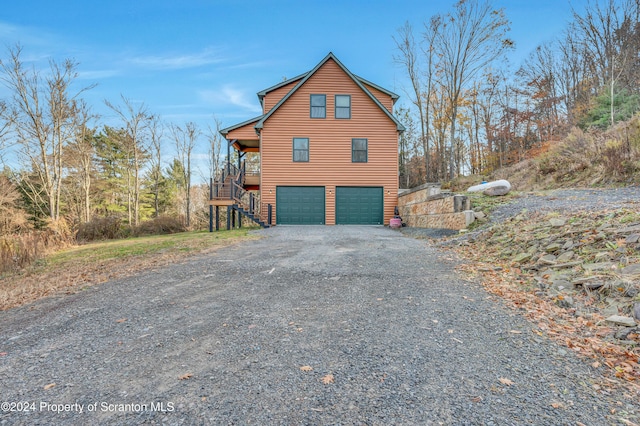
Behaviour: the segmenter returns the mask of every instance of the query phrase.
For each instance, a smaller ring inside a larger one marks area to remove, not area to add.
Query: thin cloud
[[[232,105],[244,109],[253,113],[260,113],[261,111],[258,102],[248,95],[245,91],[237,89],[230,85],[226,85],[218,90],[203,90],[199,92],[199,95],[203,101],[217,105]]]
[[[36,27],[16,25],[2,21],[0,21],[0,41],[6,46],[11,46],[17,44],[25,46],[54,47],[59,41],[57,36],[46,31]]]
[[[183,55],[158,55],[140,56],[132,59],[131,62],[138,66],[157,69],[184,69],[224,62],[226,58],[220,56],[212,49],[207,49],[202,52],[193,54]]]
[[[96,80],[114,77],[117,76],[122,75],[121,71],[113,69],[107,69],[103,70],[96,70],[82,71],[78,72],[78,78],[86,80]]]

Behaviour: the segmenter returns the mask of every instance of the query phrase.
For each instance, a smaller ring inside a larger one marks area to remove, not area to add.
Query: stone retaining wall
[[[474,221],[474,213],[471,209],[470,200],[465,195],[453,195],[447,192],[442,193],[438,184],[426,184],[419,187],[400,193],[398,199],[398,210],[406,226],[424,228],[441,228],[457,230],[464,229]]]

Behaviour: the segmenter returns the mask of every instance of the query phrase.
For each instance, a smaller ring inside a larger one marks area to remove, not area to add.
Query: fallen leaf
[[[118,323],[122,323],[127,321],[127,319],[126,318],[122,318],[115,321]]]
[[[334,376],[331,374],[326,374],[321,380],[324,385],[325,383],[325,385],[334,383]]]
[[[510,386],[514,384],[514,382],[509,379],[505,378],[501,378],[500,377],[499,382],[505,385]]]
[[[310,366],[307,365],[300,367],[300,370],[304,372],[308,372],[313,371],[313,368]]]
[[[179,377],[179,380],[187,380],[193,377],[193,374],[191,373],[187,373],[182,375]]]
[[[44,386],[44,390],[48,390],[56,386],[56,383],[51,383],[49,384],[48,384]]]

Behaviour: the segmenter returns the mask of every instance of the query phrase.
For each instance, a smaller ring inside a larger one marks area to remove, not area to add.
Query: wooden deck
[[[216,206],[230,206],[234,204],[234,200],[232,200],[228,198],[223,199],[221,198],[215,198],[210,200],[209,201],[209,205]]]

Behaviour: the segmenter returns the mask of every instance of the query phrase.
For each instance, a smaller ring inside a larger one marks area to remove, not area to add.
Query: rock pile
[[[636,327],[635,312],[640,312],[640,212],[627,209],[618,209],[612,211],[593,213],[588,212],[564,216],[556,213],[545,216],[523,213],[479,235],[473,243],[496,262],[506,262],[519,268],[535,287],[536,296],[553,299],[560,307],[576,308],[576,294],[588,295],[593,303],[591,307],[577,306],[581,310],[597,310],[612,324],[628,327]]]

